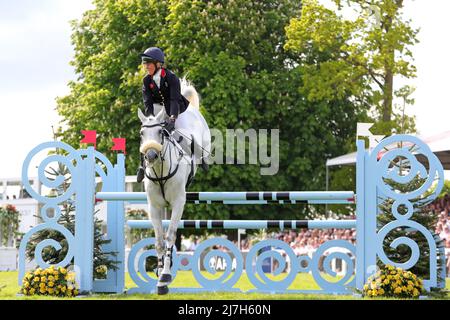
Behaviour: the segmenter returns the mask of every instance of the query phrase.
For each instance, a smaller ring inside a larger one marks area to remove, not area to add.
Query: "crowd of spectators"
[[[440,238],[447,242],[445,247],[450,248],[450,207],[450,196],[446,195],[440,199],[438,199],[428,206],[434,214],[438,215],[438,221],[436,225],[436,231],[435,229],[436,234],[439,234]]]
[[[181,247],[182,251],[195,251],[200,241],[199,237],[197,236],[192,235],[188,237],[181,235]]]
[[[291,230],[278,233],[274,235],[275,238],[288,243],[295,253],[297,255],[303,255],[315,250],[325,242],[332,240],[347,240],[353,244],[356,244],[356,229],[301,229],[299,230]],[[251,246],[251,240],[247,239],[243,239],[241,242],[241,250],[248,250]]]
[[[325,242],[338,239],[350,241],[354,245],[356,242],[356,229],[315,229],[309,230],[303,229],[298,231],[291,230],[278,233],[275,237],[289,244],[296,254],[297,255],[309,255]],[[450,274],[450,196],[446,194],[446,196],[433,202],[429,207],[430,211],[434,214],[438,215],[438,221],[436,225],[435,233],[439,235],[442,240],[445,247],[447,266],[447,274]],[[246,239],[241,241],[241,249],[245,250],[250,248],[250,241]]]
[[[281,240],[289,244],[297,256],[304,255],[310,255],[325,242],[332,240],[346,240],[356,245],[356,229],[301,229],[299,230],[287,230],[270,235],[269,237]],[[450,197],[448,195],[435,201],[428,206],[431,212],[438,215],[438,220],[435,231],[444,242],[446,255],[448,274],[450,274]],[[189,239],[185,239],[184,245],[184,250],[195,250],[199,240],[196,236]],[[253,239],[251,236],[241,240],[240,247],[241,251],[248,251],[251,247]],[[355,219],[354,216],[349,218]]]
[[[435,231],[444,242],[445,243],[445,247],[447,266],[447,274],[450,274],[450,213],[450,195],[447,194],[443,197],[436,200],[431,204],[429,206],[431,210],[434,214],[438,214],[438,221],[436,225],[436,229]]]
[[[318,229],[304,230],[295,231],[291,230],[282,232],[276,235],[276,238],[288,243],[297,255],[304,255],[313,252],[326,241],[339,239],[349,241],[354,245],[356,242],[356,229]],[[447,274],[450,273],[450,196],[447,195],[431,203],[429,206],[430,211],[434,214],[438,215],[438,221],[436,225],[435,233],[439,235],[442,240],[445,247],[447,266]],[[241,248],[248,249],[250,244],[248,240],[243,240],[241,243]]]

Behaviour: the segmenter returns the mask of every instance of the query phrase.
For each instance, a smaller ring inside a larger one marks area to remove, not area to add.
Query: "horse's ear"
[[[145,123],[143,122],[147,121],[147,117],[145,117],[145,116],[141,110],[142,109],[138,108],[138,116],[142,123]]]

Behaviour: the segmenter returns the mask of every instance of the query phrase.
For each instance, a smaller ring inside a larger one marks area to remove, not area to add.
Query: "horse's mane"
[[[187,77],[183,77],[180,81],[181,87],[181,92],[184,97],[189,101],[191,106],[196,109],[199,110],[199,99],[200,101],[199,95],[195,88],[186,78]]]

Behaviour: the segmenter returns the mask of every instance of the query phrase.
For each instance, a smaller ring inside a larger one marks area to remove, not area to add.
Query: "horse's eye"
[[[162,133],[162,129],[159,129],[158,133],[161,134]]]

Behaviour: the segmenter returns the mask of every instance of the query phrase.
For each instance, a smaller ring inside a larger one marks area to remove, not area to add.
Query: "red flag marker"
[[[124,154],[126,154],[126,139],[124,138],[112,138],[112,140],[114,144],[111,150],[122,151],[123,151]]]
[[[96,130],[81,130],[81,132],[84,136],[84,138],[80,140],[80,143],[90,143],[94,144],[94,148],[96,148]]]
[[[382,150],[378,152],[377,157],[377,161],[378,161],[383,157],[386,152],[385,150]]]

